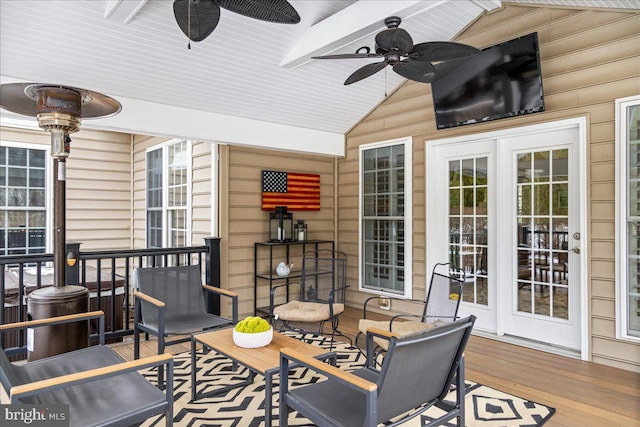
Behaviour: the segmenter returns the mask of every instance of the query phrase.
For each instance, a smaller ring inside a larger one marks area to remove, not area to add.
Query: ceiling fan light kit
[[[209,36],[217,26],[220,18],[222,8],[247,17],[274,23],[295,24],[300,22],[300,17],[295,9],[287,0],[174,0],[173,7],[175,19],[183,33],[192,41],[198,42],[203,40]]]
[[[359,48],[354,54],[336,54],[312,57],[315,59],[351,59],[384,58],[382,62],[368,64],[358,69],[346,79],[344,84],[348,85],[364,79],[382,70],[388,65],[392,67],[393,71],[407,79],[424,83],[430,83],[435,78],[436,70],[433,64],[453,60],[461,60],[480,53],[479,49],[463,44],[451,42],[426,42],[413,45],[413,39],[406,30],[399,28],[402,18],[395,16],[385,18],[384,22],[387,28],[376,35],[375,40],[375,54],[371,53],[368,47]]]

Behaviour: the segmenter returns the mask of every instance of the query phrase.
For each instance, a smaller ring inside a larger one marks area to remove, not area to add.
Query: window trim
[[[144,159],[144,217],[145,225],[144,229],[145,241],[145,247],[148,247],[148,243],[147,204],[148,190],[147,173],[148,169],[147,158],[147,153],[158,150],[162,150],[162,167],[163,171],[162,194],[163,201],[162,212],[162,228],[163,232],[162,239],[162,247],[166,248],[169,242],[168,234],[168,223],[167,216],[169,211],[168,202],[168,185],[165,179],[168,175],[168,147],[186,140],[187,147],[186,151],[187,161],[187,186],[186,225],[186,237],[185,246],[191,246],[192,242],[192,201],[193,152],[192,147],[193,141],[182,138],[177,138],[169,140],[146,149]]]
[[[628,189],[627,174],[627,139],[626,135],[627,129],[627,119],[626,112],[629,107],[640,106],[640,95],[615,99],[615,123],[616,177],[615,206],[616,212],[615,233],[618,242],[615,255],[616,263],[615,291],[616,307],[616,339],[640,343],[640,337],[630,335],[628,327],[629,314],[628,309],[628,267],[627,256],[628,252],[627,219],[627,193]]]
[[[412,197],[413,192],[412,187],[413,176],[412,171],[412,152],[413,136],[406,137],[382,141],[369,144],[364,144],[359,146],[358,172],[358,205],[359,209],[358,214],[358,290],[361,292],[379,295],[387,297],[404,298],[408,299],[412,298],[413,285],[412,264],[413,241],[412,237],[413,231],[413,216],[412,212],[413,208]],[[399,294],[380,290],[369,289],[364,287],[363,242],[363,188],[364,184],[363,177],[363,152],[368,150],[381,148],[404,144],[404,152],[405,160],[404,171],[405,175],[404,188],[404,257],[405,261],[404,270],[405,286],[403,294]]]
[[[53,249],[53,210],[54,200],[52,175],[53,165],[53,160],[50,154],[51,148],[49,144],[38,144],[2,139],[0,142],[1,147],[8,147],[30,149],[43,150],[45,153],[45,253],[51,253]]]

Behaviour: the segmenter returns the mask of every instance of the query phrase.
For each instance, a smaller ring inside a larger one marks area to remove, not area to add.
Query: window
[[[180,247],[191,245],[189,227],[190,221],[191,145],[189,141],[183,140],[172,140],[159,147],[148,150],[146,154],[146,208],[147,248]]]
[[[47,205],[50,199],[47,189],[47,150],[43,149],[28,148],[24,145],[13,144],[3,141],[0,147],[0,255],[45,253],[47,249],[47,237],[46,233],[47,215]]]
[[[411,205],[411,138],[360,146],[360,290],[383,294],[411,298]]]
[[[616,135],[618,178],[617,211],[618,220],[616,224],[619,244],[618,253],[616,257],[618,277],[616,281],[618,285],[617,294],[617,334],[618,338],[640,341],[640,95],[616,100]]]

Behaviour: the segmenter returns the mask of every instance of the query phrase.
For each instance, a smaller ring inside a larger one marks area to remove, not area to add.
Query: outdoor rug
[[[256,375],[254,383],[248,386],[236,388],[218,396],[202,398],[191,403],[191,380],[190,353],[180,353],[174,357],[174,422],[176,426],[189,426],[252,427],[264,426],[264,376]],[[555,410],[547,406],[526,400],[467,380],[466,385],[466,426],[488,427],[541,426],[552,416]],[[248,370],[239,364],[235,371],[229,359],[213,351],[204,356],[199,348],[198,353],[197,392],[207,392],[221,386],[243,382]],[[365,358],[357,348],[341,342],[335,342],[334,349],[338,355],[337,365],[344,370],[356,369],[364,363]],[[290,376],[290,387],[321,381],[324,377],[310,370],[298,368]],[[273,425],[278,426],[278,374],[274,377],[273,398]],[[289,415],[289,426],[312,426],[311,422],[292,411]],[[307,335],[306,338],[311,344],[329,348],[329,340],[323,337]],[[164,418],[153,418],[144,423],[143,426],[165,426]],[[431,408],[422,415],[437,418],[442,412],[437,408]],[[149,380],[155,383],[156,375],[154,369],[142,372]],[[408,427],[419,426],[420,415],[404,424]],[[455,392],[451,392],[447,399],[455,402]],[[455,420],[446,425],[455,426]]]

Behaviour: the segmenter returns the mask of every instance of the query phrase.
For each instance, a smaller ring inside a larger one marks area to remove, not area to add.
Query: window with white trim
[[[148,248],[177,247],[189,246],[191,242],[190,232],[191,192],[191,142],[186,140],[172,140],[160,146],[147,150],[146,155],[146,235]]]
[[[616,134],[618,177],[617,209],[618,215],[617,230],[619,246],[616,258],[618,264],[617,293],[617,332],[618,338],[640,341],[640,95],[616,100]]]
[[[411,184],[412,171],[411,164],[411,137],[360,146],[360,285],[358,289],[375,293],[410,298],[412,293],[411,284],[411,261],[412,257],[411,230],[412,219]]]
[[[48,153],[47,149],[31,148],[23,144],[13,144],[9,142],[3,141],[0,147],[0,255],[43,253],[47,252],[47,208],[51,200],[47,177]]]

